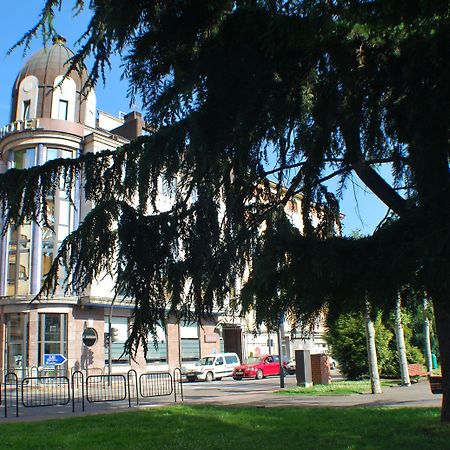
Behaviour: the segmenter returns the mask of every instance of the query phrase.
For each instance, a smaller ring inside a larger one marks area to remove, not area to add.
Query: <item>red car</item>
[[[254,357],[248,358],[247,362],[238,366],[236,366],[233,372],[233,379],[237,380],[241,380],[243,378],[252,378],[261,379],[268,376],[280,374],[279,355],[265,355],[260,357]]]

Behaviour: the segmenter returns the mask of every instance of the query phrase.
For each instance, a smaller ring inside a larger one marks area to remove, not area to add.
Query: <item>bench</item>
[[[422,364],[414,363],[412,364],[408,364],[408,370],[409,376],[412,382],[418,382],[419,378],[428,376],[429,374],[426,370]]]
[[[430,388],[432,393],[435,394],[441,394],[443,393],[442,386],[442,376],[434,376],[430,375],[429,378]]]

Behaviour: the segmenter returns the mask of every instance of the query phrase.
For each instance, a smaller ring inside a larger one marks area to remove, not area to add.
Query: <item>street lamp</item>
[[[282,333],[283,335],[285,334],[281,332],[284,331],[284,316],[283,313],[280,317],[277,333],[278,340],[279,356],[280,381],[280,388],[284,388],[285,386],[284,368],[283,363],[283,351],[282,344],[283,338]]]

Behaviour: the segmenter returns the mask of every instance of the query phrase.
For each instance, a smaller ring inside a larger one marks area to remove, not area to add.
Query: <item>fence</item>
[[[19,417],[19,403],[22,408],[62,406],[72,404],[72,412],[76,411],[78,405],[84,412],[86,403],[97,403],[122,402],[128,399],[128,406],[149,398],[174,395],[174,401],[184,401],[183,389],[180,369],[176,368],[173,372],[144,373],[139,376],[134,369],[130,370],[125,374],[118,374],[106,375],[102,373],[88,375],[88,371],[74,370],[70,376],[57,375],[53,372],[45,372],[39,371],[37,376],[24,376],[20,379],[14,371],[6,373],[0,385],[0,405],[3,401],[4,411],[4,416],[7,417],[11,410],[15,410],[15,415]],[[35,373],[30,370],[27,374]]]

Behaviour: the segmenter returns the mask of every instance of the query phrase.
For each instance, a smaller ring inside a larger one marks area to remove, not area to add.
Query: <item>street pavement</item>
[[[245,381],[241,383],[248,383],[247,389],[235,389],[228,392],[225,387],[220,388],[221,392],[214,395],[206,395],[206,389],[199,388],[199,394],[195,396],[195,391],[191,389],[186,389],[185,403],[195,404],[240,405],[263,407],[294,406],[299,407],[422,407],[441,407],[442,395],[433,395],[430,390],[428,380],[423,380],[408,387],[399,387],[385,388],[381,394],[357,394],[337,396],[285,395],[273,393],[281,390],[275,379],[268,379],[259,381]],[[286,386],[295,386],[295,377],[287,377]]]
[[[206,404],[213,405],[267,407],[420,407],[441,407],[442,395],[433,395],[430,390],[428,381],[424,379],[408,387],[399,387],[385,388],[382,394],[375,395],[369,394],[357,394],[342,396],[323,396],[289,395],[276,394],[280,391],[279,378],[272,377],[261,380],[248,380],[236,381],[225,378],[221,381],[208,382],[183,383],[184,400],[183,404],[196,405]],[[128,401],[99,403],[86,403],[84,413],[79,402],[75,404],[75,412],[72,412],[72,403],[62,406],[19,408],[19,417],[15,417],[15,410],[8,408],[8,417],[4,419],[4,403],[0,408],[0,423],[12,423],[18,421],[40,420],[58,418],[143,409],[180,404],[180,397],[175,404],[173,395],[165,397],[157,397],[143,400],[139,399],[139,406],[134,399],[130,409]],[[285,378],[285,387],[296,386],[295,376],[289,376]]]

